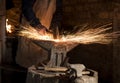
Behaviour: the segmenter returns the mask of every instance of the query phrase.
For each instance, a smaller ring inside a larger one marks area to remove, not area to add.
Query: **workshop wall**
[[[96,23],[100,23],[111,22],[112,20],[113,14],[112,10],[113,11],[117,4],[117,3],[111,1],[113,0],[73,0],[75,1],[71,0],[67,1],[68,0],[63,0],[63,17],[64,21],[63,24],[68,25],[78,25],[82,23],[91,23],[89,24]]]

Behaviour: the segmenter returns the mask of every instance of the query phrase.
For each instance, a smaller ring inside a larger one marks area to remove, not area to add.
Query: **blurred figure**
[[[48,31],[51,28],[61,27],[62,13],[62,0],[22,0],[22,15],[21,24],[24,26],[28,25],[33,27],[34,28],[38,31],[39,31],[41,35],[44,35],[47,29]],[[23,37],[22,36],[19,40],[18,50],[16,60],[18,64],[22,66],[27,68],[33,65],[40,64],[38,63],[43,63],[48,57],[48,53],[44,50],[35,44],[29,39]]]

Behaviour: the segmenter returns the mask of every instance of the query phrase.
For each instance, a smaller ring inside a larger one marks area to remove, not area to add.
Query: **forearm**
[[[35,0],[22,0],[22,12],[24,16],[31,26],[35,27],[36,26],[41,23],[39,21],[39,20],[36,16],[33,10],[33,7]]]

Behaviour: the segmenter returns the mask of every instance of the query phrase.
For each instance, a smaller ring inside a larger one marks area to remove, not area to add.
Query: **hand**
[[[39,34],[44,35],[46,34],[46,27],[40,24],[35,27],[35,28],[38,32]]]

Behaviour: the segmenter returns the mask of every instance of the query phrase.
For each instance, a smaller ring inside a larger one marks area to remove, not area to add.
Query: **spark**
[[[6,29],[7,33],[12,33],[12,27],[9,23],[8,25],[8,19],[6,19]]]
[[[119,31],[115,32],[111,32],[109,31],[113,28],[111,27],[106,27],[110,25],[110,24],[106,25],[104,25],[97,28],[87,28],[87,29],[85,28],[89,26],[84,26],[84,28],[80,28],[77,32],[73,34],[62,35],[61,34],[59,39],[54,39],[52,34],[40,35],[35,29],[30,27],[28,28],[29,27],[24,27],[24,28],[21,32],[20,30],[20,34],[18,35],[23,36],[31,39],[38,40],[52,41],[57,42],[67,42],[65,43],[69,42],[74,43],[87,44],[98,43],[103,44],[107,44],[111,43],[114,38],[118,38],[119,35],[120,37],[120,33]]]

